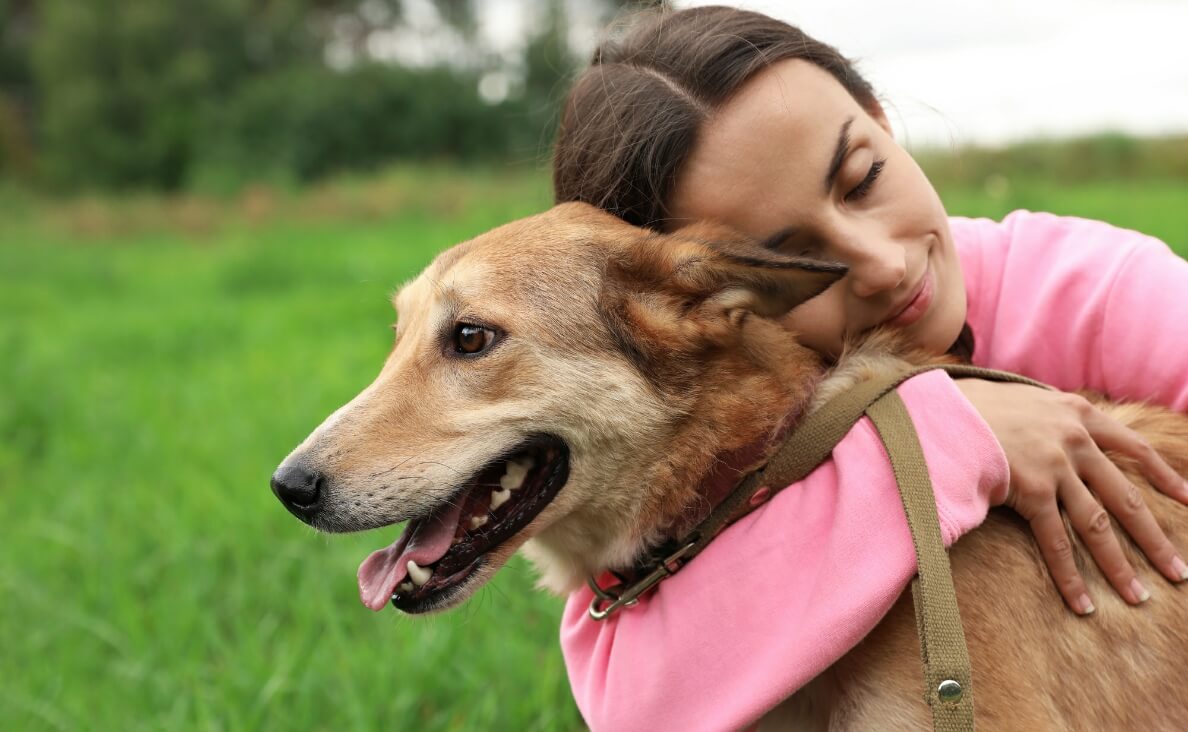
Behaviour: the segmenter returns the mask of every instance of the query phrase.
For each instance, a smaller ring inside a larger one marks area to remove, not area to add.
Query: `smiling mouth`
[[[933,281],[931,267],[927,267],[912,297],[901,307],[894,311],[894,315],[885,320],[884,324],[893,327],[906,327],[917,321],[927,310],[931,304],[933,295]]]
[[[374,552],[362,562],[357,573],[362,604],[378,612],[390,601],[397,609],[414,614],[444,606],[464,591],[463,586],[486,562],[488,553],[518,534],[547,506],[567,481],[569,451],[562,439],[538,434],[476,472],[455,494],[424,516],[409,521],[400,537],[389,547]]]

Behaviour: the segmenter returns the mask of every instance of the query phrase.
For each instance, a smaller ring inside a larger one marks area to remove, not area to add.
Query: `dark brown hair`
[[[700,124],[739,89],[756,72],[776,62],[794,58],[809,61],[833,75],[862,106],[873,112],[879,106],[871,87],[836,49],[812,38],[795,27],[761,14],[718,5],[675,11],[662,10],[641,15],[623,39],[606,41],[595,51],[591,64],[577,79],[566,100],[552,160],[555,202],[581,201],[596,205],[635,225],[658,228],[667,215],[665,201],[682,164],[692,150]]]

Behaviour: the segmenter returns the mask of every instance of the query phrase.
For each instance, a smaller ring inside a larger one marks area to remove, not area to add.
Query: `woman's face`
[[[698,140],[674,187],[669,203],[672,229],[692,220],[707,219],[727,224],[781,252],[848,264],[849,273],[825,292],[794,310],[786,319],[804,344],[832,358],[840,354],[846,337],[885,324],[901,329],[915,344],[937,354],[946,351],[959,336],[967,311],[964,284],[945,212],[938,196],[913,159],[894,141],[882,110],[870,114],[828,73],[809,62],[794,59],[779,62],[757,73],[701,127]]]

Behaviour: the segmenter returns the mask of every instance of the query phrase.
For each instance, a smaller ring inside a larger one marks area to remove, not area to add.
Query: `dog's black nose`
[[[324,478],[320,473],[311,470],[299,464],[281,465],[272,477],[270,484],[275,495],[279,498],[289,511],[302,520],[307,521],[318,512],[324,493]]]

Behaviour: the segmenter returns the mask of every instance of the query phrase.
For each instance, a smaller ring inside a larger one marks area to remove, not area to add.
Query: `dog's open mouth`
[[[409,521],[398,541],[386,548],[373,552],[359,567],[358,578],[361,601],[372,610],[380,610],[389,602],[405,612],[418,613],[440,605],[482,565],[486,553],[511,538],[532,521],[556,495],[568,478],[568,449],[564,442],[553,436],[536,436],[483,468],[452,497],[423,517]]]

